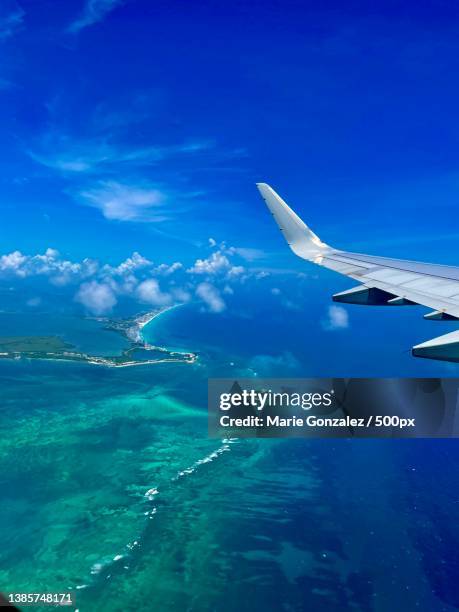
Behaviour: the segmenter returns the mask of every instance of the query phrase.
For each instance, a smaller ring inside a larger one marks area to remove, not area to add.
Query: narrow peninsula
[[[0,337],[0,359],[34,359],[85,362],[90,364],[111,367],[128,367],[169,362],[195,363],[197,357],[196,353],[171,351],[166,348],[149,344],[145,341],[142,330],[152,320],[171,308],[167,308],[138,314],[132,318],[122,319],[94,318],[102,323],[105,330],[119,333],[127,339],[129,345],[119,355],[107,356],[92,355],[78,351],[71,345],[58,336],[18,336]]]

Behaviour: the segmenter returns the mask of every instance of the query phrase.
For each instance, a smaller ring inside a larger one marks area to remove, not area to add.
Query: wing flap
[[[417,345],[412,348],[412,352],[413,356],[445,361],[459,362],[459,330],[457,330],[441,336],[440,336]]]

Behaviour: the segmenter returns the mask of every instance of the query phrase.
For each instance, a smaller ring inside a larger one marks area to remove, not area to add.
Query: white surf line
[[[96,578],[104,569],[122,561],[124,559],[123,569],[129,570],[128,558],[131,551],[141,546],[141,538],[140,534],[136,539],[129,542],[124,548],[123,552],[110,557],[106,557],[102,560],[93,564],[90,569],[90,575],[93,580],[88,583],[79,584],[74,587],[68,587],[69,590],[80,590],[85,589],[91,586]],[[202,465],[212,462],[224,453],[230,451],[230,445],[239,442],[238,438],[224,438],[221,445],[216,449],[204,457],[196,461],[187,468],[178,472],[169,481],[174,482],[184,477],[193,473]],[[150,487],[143,495],[144,501],[153,501],[160,492],[158,487]],[[157,505],[143,513],[150,521],[157,512]],[[110,579],[112,574],[108,574],[105,578]]]
[[[213,461],[225,452],[230,451],[230,445],[238,441],[238,438],[226,438],[222,440],[222,445],[213,451],[205,457],[196,461],[192,465],[187,468],[183,470],[178,472],[175,476],[171,478],[171,481],[175,481],[181,478],[194,472],[202,465]]]

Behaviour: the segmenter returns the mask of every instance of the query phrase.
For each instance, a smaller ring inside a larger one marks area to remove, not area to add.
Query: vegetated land
[[[8,336],[0,337],[0,359],[40,359],[60,361],[75,361],[111,367],[125,367],[167,362],[195,363],[197,357],[196,353],[171,351],[163,347],[155,346],[146,343],[142,335],[142,328],[155,317],[169,309],[163,309],[140,314],[132,318],[116,320],[100,318],[96,319],[105,323],[104,329],[115,331],[126,337],[129,342],[129,347],[122,351],[121,355],[107,356],[90,355],[76,350],[74,346],[67,343],[58,336]]]
[[[10,353],[17,352],[23,353],[32,352],[59,352],[73,348],[72,346],[63,341],[61,337],[55,336],[4,336],[0,338],[0,352],[6,352]]]

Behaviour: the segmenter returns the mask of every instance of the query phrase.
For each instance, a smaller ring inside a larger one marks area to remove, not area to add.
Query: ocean
[[[325,368],[343,366],[344,339],[327,364],[326,351],[335,338],[300,324],[305,314],[294,312],[287,318],[273,307],[254,320],[243,307],[218,316],[203,312],[194,304],[174,309],[153,320],[144,330],[145,338],[153,344],[199,353],[196,364],[171,363],[115,369],[68,362],[34,361],[0,361],[3,418],[1,422],[0,469],[3,502],[0,508],[0,582],[3,592],[75,591],[78,610],[232,611],[236,610],[335,611],[440,610],[458,610],[459,530],[459,452],[456,441],[390,440],[211,440],[207,438],[207,378],[212,376],[271,375],[329,375]],[[84,349],[107,355],[123,348],[122,338],[83,318],[66,320],[65,337]],[[15,321],[22,333],[52,332],[63,324],[43,315]],[[12,315],[0,315],[0,328],[12,334]],[[363,373],[360,359],[350,365],[362,375],[375,375],[370,364]],[[406,356],[407,374],[412,374],[411,357]],[[434,364],[434,372],[446,372],[442,365]],[[383,370],[391,372],[389,360]]]

